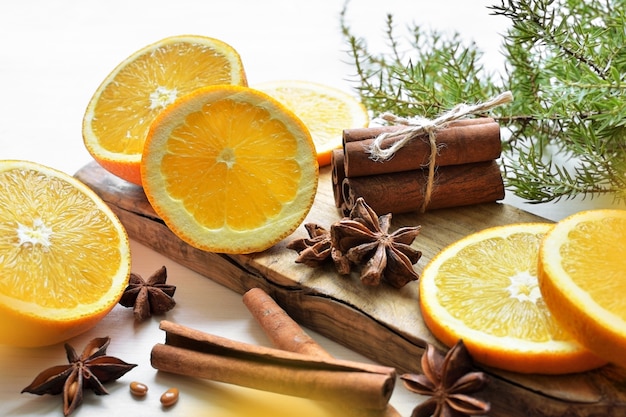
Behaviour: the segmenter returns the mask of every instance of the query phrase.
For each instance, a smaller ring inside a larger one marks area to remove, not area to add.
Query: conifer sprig
[[[427,31],[417,25],[410,26],[405,35],[399,35],[392,15],[387,15],[385,20],[387,52],[374,54],[369,51],[366,39],[356,36],[346,22],[347,6],[341,14],[342,29],[356,73],[357,89],[365,106],[375,115],[388,112],[404,117],[419,116],[433,118],[461,102],[474,103],[483,101],[505,90],[513,91],[514,101],[509,105],[496,109],[490,114],[502,124],[505,149],[502,164],[507,189],[532,202],[540,203],[578,196],[613,195],[617,201],[626,202],[626,30],[626,9],[624,0],[589,1],[583,0],[502,0],[500,4],[489,7],[491,14],[508,18],[511,26],[503,36],[504,75],[488,72],[482,64],[482,53],[475,43],[464,41],[458,33],[447,34],[435,30]]]

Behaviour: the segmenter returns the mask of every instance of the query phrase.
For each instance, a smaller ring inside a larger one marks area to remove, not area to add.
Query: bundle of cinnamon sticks
[[[331,159],[335,205],[345,213],[349,212],[358,198],[362,196],[374,211],[381,213],[400,213],[492,202],[504,199],[504,187],[500,169],[496,161],[502,150],[499,124],[491,118],[482,117],[454,121],[436,132],[436,155],[432,155],[429,135],[425,134],[408,142],[389,159],[382,161],[373,159],[369,151],[371,145],[380,134],[402,131],[406,126],[391,126],[349,129],[343,131],[343,148],[335,150]],[[381,141],[381,147],[388,147],[394,139]],[[430,163],[434,163],[434,175],[429,175]],[[430,186],[428,194],[425,189]]]

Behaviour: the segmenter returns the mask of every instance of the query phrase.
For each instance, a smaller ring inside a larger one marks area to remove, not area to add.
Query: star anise
[[[173,297],[176,289],[175,285],[170,285],[166,284],[167,274],[166,267],[163,266],[149,277],[147,281],[137,274],[131,272],[129,283],[122,296],[119,303],[126,307],[133,307],[133,313],[136,321],[142,321],[153,315],[163,314],[176,306],[176,303]]]
[[[330,235],[329,231],[319,225],[312,223],[306,223],[304,226],[310,238],[295,239],[287,244],[287,248],[297,251],[299,255],[295,262],[304,264],[311,267],[316,267],[320,265],[330,257],[332,249]]]
[[[304,226],[310,236],[307,238],[295,239],[288,244],[287,248],[297,251],[299,255],[294,262],[304,264],[310,267],[317,267],[324,263],[327,259],[332,259],[339,273],[346,274],[350,272],[350,267],[345,258],[332,246],[330,232],[322,226],[312,223],[306,223]]]
[[[351,264],[362,265],[360,280],[367,285],[378,285],[383,278],[393,286],[399,288],[419,278],[412,266],[420,259],[422,253],[410,246],[420,231],[420,226],[400,228],[393,233],[389,233],[391,222],[391,213],[379,217],[365,202],[363,198],[359,198],[350,212],[350,216],[339,221],[331,226],[331,243]]]
[[[400,377],[406,388],[413,392],[432,397],[422,403],[413,410],[412,417],[462,417],[487,414],[490,409],[490,404],[468,395],[480,390],[487,382],[486,374],[473,370],[472,359],[461,339],[460,340],[445,356],[429,343],[421,359],[422,374],[405,374]]]
[[[83,397],[83,391],[86,387],[91,389],[98,395],[105,395],[109,393],[102,384],[118,379],[137,365],[127,363],[117,358],[104,355],[110,342],[110,337],[92,339],[86,346],[79,357],[71,345],[65,343],[65,348],[69,364],[55,366],[43,371],[33,380],[31,384],[21,391],[39,395],[49,394],[56,395],[63,393],[63,412],[66,417],[81,404]]]

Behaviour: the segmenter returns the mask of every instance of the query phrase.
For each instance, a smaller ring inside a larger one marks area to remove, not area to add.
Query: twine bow
[[[394,132],[379,134],[367,150],[372,160],[379,161],[384,161],[393,157],[397,151],[416,138],[421,136],[428,135],[431,150],[428,165],[429,169],[428,179],[421,211],[424,212],[430,200],[434,179],[437,150],[436,136],[438,131],[447,127],[450,122],[461,119],[469,115],[484,112],[513,100],[513,95],[509,90],[482,103],[471,105],[463,103],[457,105],[449,111],[434,119],[420,118],[405,119],[386,112],[381,117],[385,120],[397,125],[406,125],[407,127]],[[382,147],[383,140],[399,138],[386,148]]]

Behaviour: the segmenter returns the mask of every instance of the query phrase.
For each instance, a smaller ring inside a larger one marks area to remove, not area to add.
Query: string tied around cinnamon
[[[408,127],[392,132],[388,132],[378,135],[366,151],[370,154],[371,159],[377,161],[384,161],[393,157],[397,151],[416,138],[427,135],[431,150],[428,165],[428,178],[422,206],[420,211],[424,213],[429,203],[432,192],[435,174],[435,164],[438,151],[436,137],[438,131],[447,127],[450,122],[459,120],[469,115],[479,114],[512,101],[514,97],[510,91],[506,91],[484,102],[472,105],[462,103],[457,105],[447,112],[434,119],[430,119],[419,117],[409,119],[396,116],[390,113],[384,113],[380,118],[397,125],[404,125]],[[381,147],[384,140],[396,139],[391,145],[386,148]]]

